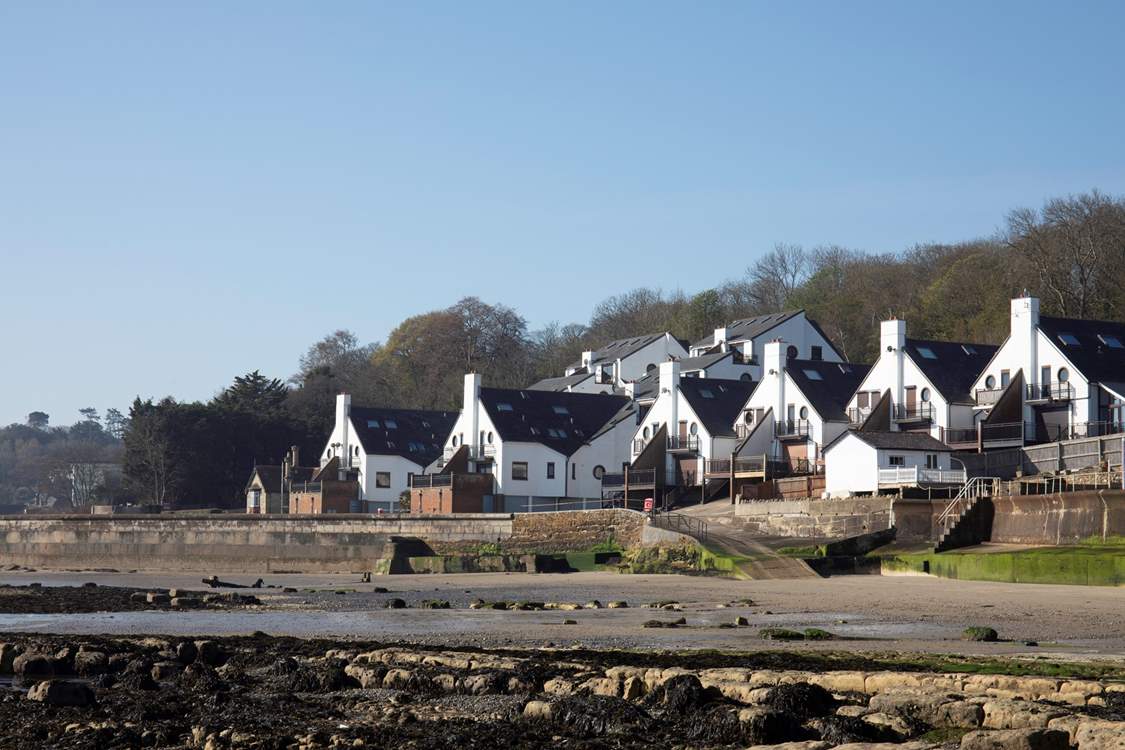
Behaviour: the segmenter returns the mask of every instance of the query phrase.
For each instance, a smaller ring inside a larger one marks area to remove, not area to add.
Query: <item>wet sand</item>
[[[493,574],[387,576],[365,583],[356,575],[263,575],[267,588],[254,591],[263,606],[236,611],[116,612],[93,614],[0,614],[0,630],[7,632],[216,635],[261,631],[276,635],[382,639],[431,645],[498,646],[580,645],[593,648],[746,650],[764,647],[757,633],[762,627],[823,628],[843,638],[822,644],[767,642],[774,648],[1000,654],[1065,655],[1074,658],[1125,658],[1125,592],[1120,589],[969,582],[925,577],[844,576],[826,579],[747,581],[678,576],[626,576],[607,573],[581,573],[565,575]],[[80,585],[88,581],[111,586],[180,588],[209,591],[198,574],[35,572],[0,573],[0,584]],[[627,601],[630,608],[565,611],[504,611],[467,609],[477,598],[489,601],[589,602]],[[970,643],[960,640],[962,629],[975,624],[996,627],[1005,643]],[[674,629],[641,628],[646,619],[673,619],[683,616],[688,626]],[[643,605],[668,599],[681,603],[682,612],[653,611]],[[425,599],[449,600],[449,610],[421,609],[418,605]],[[250,584],[257,576],[217,573],[221,579]],[[387,599],[404,598],[408,609],[385,609]],[[749,627],[720,628],[738,616],[747,617]],[[748,597],[754,604],[719,607]],[[390,593],[375,593],[375,586],[390,589]]]

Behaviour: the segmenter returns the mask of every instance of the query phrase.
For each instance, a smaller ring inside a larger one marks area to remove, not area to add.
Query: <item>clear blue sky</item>
[[[1093,187],[1125,194],[1123,3],[880,2],[300,2],[61,3],[27,0],[0,3],[0,423],[21,420],[33,408],[49,412],[57,425],[75,421],[82,406],[126,408],[134,396],[208,398],[238,374],[254,369],[287,378],[306,346],[335,328],[348,327],[365,340],[382,340],[398,320],[471,294],[515,307],[532,323],[585,321],[598,300],[641,284],[696,291],[736,275],[774,242],[836,243],[877,252],[991,234],[1010,208]]]

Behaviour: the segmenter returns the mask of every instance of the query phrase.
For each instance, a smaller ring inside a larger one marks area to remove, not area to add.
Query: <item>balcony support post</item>
[[[623,507],[627,511],[629,507],[628,503],[629,499],[629,480],[630,466],[626,466],[624,472],[624,484]]]

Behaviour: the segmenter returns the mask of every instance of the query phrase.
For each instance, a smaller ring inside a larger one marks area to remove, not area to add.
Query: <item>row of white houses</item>
[[[460,411],[443,412],[355,408],[346,394],[338,397],[335,426],[320,458],[321,467],[333,460],[358,481],[361,511],[393,511],[415,476],[442,471],[455,457],[459,471],[491,475],[497,510],[531,509],[540,501],[561,498],[598,498],[629,485],[642,491],[708,487],[708,480],[772,474],[824,474],[824,492],[835,495],[876,492],[885,487],[964,482],[954,451],[977,451],[1119,431],[1125,418],[1125,324],[1041,317],[1038,300],[1025,296],[1011,301],[1010,332],[1001,346],[910,338],[905,320],[881,322],[879,358],[873,365],[848,363],[803,310],[736,321],[691,344],[664,333],[623,339],[584,354],[561,375],[522,389],[492,389],[475,374],[466,374]]]

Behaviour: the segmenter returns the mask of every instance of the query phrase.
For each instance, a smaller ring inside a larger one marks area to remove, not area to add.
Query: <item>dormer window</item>
[[[1077,337],[1071,333],[1060,333],[1058,337],[1061,342],[1066,346],[1081,346],[1081,344]]]

